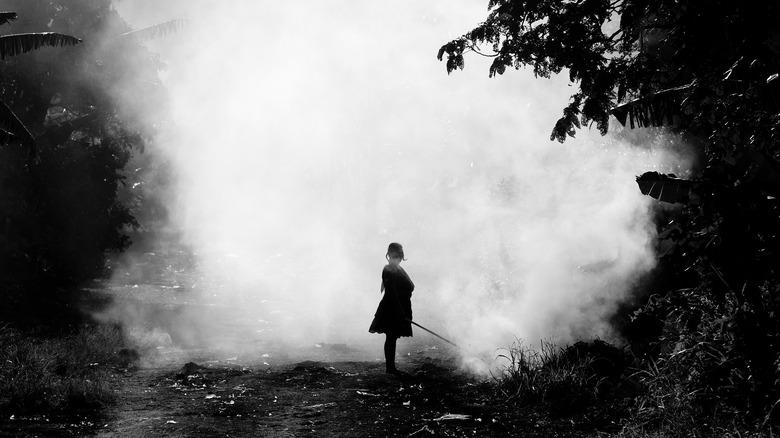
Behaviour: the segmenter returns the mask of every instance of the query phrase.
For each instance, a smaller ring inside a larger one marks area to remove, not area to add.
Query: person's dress
[[[382,279],[385,290],[369,329],[370,333],[383,333],[398,337],[412,337],[412,330],[411,323],[412,317],[411,298],[414,285],[405,270],[397,265],[388,264],[383,268]]]

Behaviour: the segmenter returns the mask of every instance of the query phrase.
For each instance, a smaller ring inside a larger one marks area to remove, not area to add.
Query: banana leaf
[[[12,21],[17,19],[17,13],[15,12],[0,12],[0,25],[6,24],[11,22]]]
[[[689,199],[689,193],[695,181],[680,179],[672,174],[667,175],[652,171],[638,176],[636,180],[642,194],[652,197],[660,201],[670,203],[686,203]]]
[[[140,41],[145,41],[162,37],[169,35],[169,34],[177,32],[189,22],[187,20],[179,19],[176,19],[124,33],[120,36],[134,38]]]
[[[0,37],[0,59],[24,53],[44,47],[73,46],[81,42],[80,39],[68,35],[50,32],[45,32],[41,33],[31,33],[4,35]]]
[[[681,94],[691,86],[687,85],[665,90],[621,104],[611,109],[611,114],[625,127],[627,122],[632,129],[638,127],[658,127],[666,125],[679,126],[685,124],[685,115],[681,103]]]

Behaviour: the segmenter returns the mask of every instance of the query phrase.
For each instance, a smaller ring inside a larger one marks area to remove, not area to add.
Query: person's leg
[[[397,372],[395,365],[395,359],[396,345],[397,337],[393,335],[387,334],[386,339],[384,345],[384,350],[386,361],[386,373],[393,373]]]

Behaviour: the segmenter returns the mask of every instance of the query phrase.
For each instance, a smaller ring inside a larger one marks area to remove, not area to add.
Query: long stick
[[[430,330],[415,322],[410,319],[405,319],[412,324],[428,332],[433,335],[450,344],[456,347],[456,348],[460,348],[458,345],[449,340]]]

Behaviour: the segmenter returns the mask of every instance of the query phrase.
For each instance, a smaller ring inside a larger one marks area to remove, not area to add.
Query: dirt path
[[[312,436],[368,437],[405,436],[514,436],[519,429],[532,432],[538,424],[519,424],[516,416],[502,412],[490,403],[490,385],[458,372],[451,361],[421,355],[409,359],[402,364],[409,372],[410,376],[400,377],[384,374],[384,364],[368,362],[319,362],[307,361],[280,367],[250,367],[222,362],[189,362],[179,367],[143,368],[128,371],[123,377],[119,403],[108,416],[105,426],[95,431],[98,437],[201,436],[239,437],[245,436],[291,437]]]
[[[593,431],[581,431],[569,420],[552,421],[532,411],[519,411],[502,402],[491,382],[478,379],[459,370],[452,352],[430,349],[405,353],[397,364],[409,374],[402,377],[384,374],[384,364],[378,361],[306,361],[277,366],[262,363],[252,366],[207,357],[176,365],[180,358],[173,354],[161,366],[130,369],[121,378],[120,402],[107,414],[105,424],[92,431],[98,437],[390,437],[500,437],[504,436],[553,437],[594,436]]]
[[[582,430],[569,419],[550,420],[544,413],[513,407],[497,390],[492,381],[474,377],[457,368],[459,361],[454,352],[433,346],[400,349],[398,365],[408,376],[386,375],[382,360],[365,360],[365,353],[358,355],[341,344],[318,344],[307,353],[297,350],[289,358],[274,350],[255,358],[227,356],[225,351],[160,348],[128,368],[113,369],[117,402],[100,412],[72,413],[62,418],[46,417],[0,419],[0,436],[35,437],[91,436],[104,437],[467,437],[555,437],[600,436],[592,430]]]

